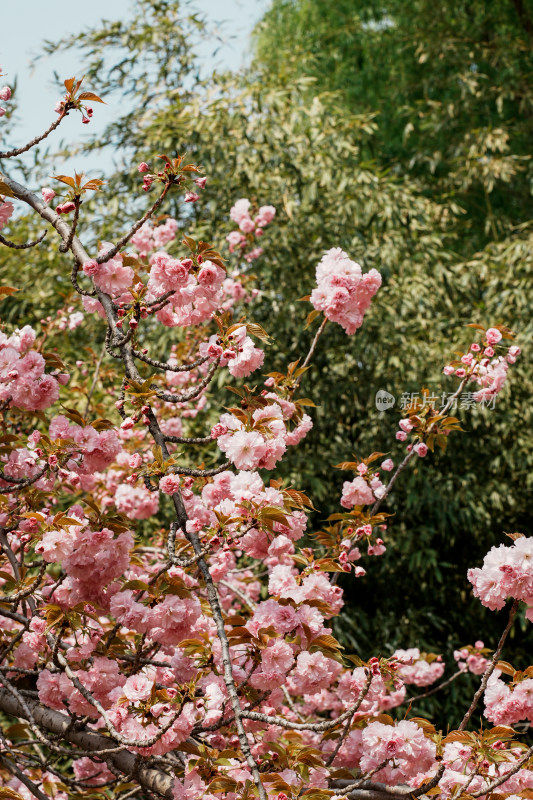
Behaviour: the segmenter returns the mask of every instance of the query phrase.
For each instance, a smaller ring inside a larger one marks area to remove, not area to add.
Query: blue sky
[[[66,78],[79,73],[77,65],[72,63],[72,55],[61,54],[40,60],[36,69],[30,70],[30,60],[38,54],[43,40],[53,40],[94,25],[104,18],[126,18],[134,0],[67,0],[21,0],[17,3],[9,3],[2,10],[2,38],[0,42],[0,63],[8,76],[2,81],[10,85],[16,76],[18,83],[18,108],[17,143],[24,143],[46,127],[55,117],[53,109],[59,94],[53,84],[53,71]],[[200,12],[212,23],[217,23],[218,32],[226,42],[213,57],[208,50],[202,53],[208,65],[237,69],[244,63],[249,52],[249,33],[269,4],[268,0],[192,0],[192,7]],[[86,128],[82,126],[78,115],[72,115],[61,126],[62,138],[78,142],[103,128],[113,115],[112,107],[98,106],[91,124]]]

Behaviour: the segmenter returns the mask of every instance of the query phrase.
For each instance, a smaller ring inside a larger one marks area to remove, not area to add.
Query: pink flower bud
[[[1,88],[0,89],[0,100],[4,101],[8,101],[11,97],[12,93],[10,88],[9,86],[5,86]]]
[[[186,193],[185,198],[185,202],[188,203],[192,203],[196,202],[199,198],[199,195],[194,192],[190,191]]]
[[[405,441],[407,437],[407,434],[403,431],[398,431],[396,434],[396,439],[399,441]]]
[[[149,165],[145,162],[140,162],[137,168],[139,173],[144,173],[149,171]]]
[[[492,358],[494,355],[494,349],[491,347],[489,346],[485,348],[484,353],[488,358]]]
[[[427,455],[428,449],[427,445],[423,442],[418,442],[413,448],[419,457],[424,457]]]
[[[205,188],[207,178],[205,177],[199,177],[194,180],[194,183],[201,189]]]
[[[45,203],[49,203],[56,195],[56,193],[53,189],[46,187],[42,187],[41,192],[42,196]]]
[[[68,214],[76,208],[76,204],[72,201],[69,201],[57,206],[55,210],[59,214]]]
[[[123,430],[128,430],[134,427],[134,421],[132,417],[126,417],[121,424],[120,427]]]
[[[390,459],[386,459],[381,465],[381,468],[386,471],[389,472],[393,469],[394,465],[394,464],[393,460],[389,458]]]
[[[472,352],[479,352],[481,349],[480,345],[476,342],[475,342],[471,344],[470,348]]]

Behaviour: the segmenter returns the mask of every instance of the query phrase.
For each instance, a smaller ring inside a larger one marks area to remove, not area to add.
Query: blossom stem
[[[515,619],[519,604],[519,600],[514,600],[510,610],[507,624],[501,636],[497,647],[490,662],[488,664],[482,677],[481,683],[473,698],[472,702],[458,728],[459,731],[464,731],[472,716],[477,706],[482,695],[485,691],[489,680],[495,669],[503,648],[505,642]]]

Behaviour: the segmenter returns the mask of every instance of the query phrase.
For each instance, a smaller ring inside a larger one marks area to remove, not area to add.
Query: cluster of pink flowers
[[[397,676],[392,680],[385,680],[378,670],[372,673],[372,680],[368,691],[357,712],[356,719],[371,718],[385,710],[389,710],[403,703],[406,695],[406,691],[402,681]],[[332,710],[339,711],[354,704],[360,696],[367,682],[367,671],[361,667],[357,667],[353,671],[343,670],[335,687],[327,699],[331,703]],[[353,766],[355,760],[360,757],[360,751],[356,754],[350,751],[361,744],[361,730],[353,731],[355,736],[345,750],[341,750],[339,760],[334,763],[345,766]]]
[[[88,786],[96,787],[101,786],[114,778],[113,773],[111,773],[106,764],[86,757],[82,757],[73,761],[73,767],[75,778],[82,781]]]
[[[158,512],[159,508],[159,498],[157,492],[151,492],[142,485],[133,486],[123,483],[119,483],[114,493],[113,498],[116,507],[119,512],[131,519],[141,520],[149,518]]]
[[[520,348],[515,345],[510,346],[504,355],[496,356],[494,347],[502,341],[503,335],[500,329],[494,327],[484,331],[484,340],[481,345],[477,342],[472,343],[467,353],[462,355],[459,362],[453,362],[442,369],[445,375],[455,375],[461,379],[467,376],[469,381],[474,382],[483,387],[471,395],[476,402],[485,403],[493,399],[502,389],[506,382],[509,365],[514,364],[521,352]]]
[[[236,201],[230,212],[230,218],[239,225],[239,230],[231,232],[226,238],[231,254],[238,248],[243,254],[246,261],[250,262],[258,258],[264,252],[261,247],[256,246],[247,251],[248,246],[257,238],[262,237],[264,228],[270,224],[275,217],[276,209],[272,206],[261,206],[252,219],[251,210],[251,202],[245,198]]]
[[[127,570],[129,563],[129,552],[133,546],[133,536],[131,531],[125,531],[116,537],[112,531],[106,528],[99,531],[91,530],[86,519],[79,519],[79,523],[69,526],[68,531],[60,530],[50,530],[45,533],[36,549],[43,557],[45,561],[61,563],[68,577],[53,594],[54,601],[69,608],[81,600],[98,601],[104,608],[109,604],[102,590]],[[74,513],[81,517],[81,512],[74,509]]]
[[[111,296],[116,297],[122,294],[131,287],[134,276],[134,270],[129,266],[123,266],[123,257],[119,252],[116,255],[101,264],[94,260],[86,262],[83,266],[83,270],[86,275],[93,278],[94,282],[97,287]],[[99,256],[105,255],[108,251],[112,249],[113,245],[109,242],[105,242],[100,245]]]
[[[116,432],[112,429],[97,431],[90,425],[82,426],[72,422],[66,417],[61,414],[52,418],[49,428],[49,435],[52,440],[64,440],[73,441],[76,445],[76,451],[81,457],[76,456],[67,463],[66,468],[78,475],[90,477],[93,473],[102,471],[111,465],[122,448]],[[70,479],[72,476],[62,474],[61,477]]]
[[[526,612],[527,618],[533,622],[533,537],[518,536],[511,546],[500,545],[492,548],[485,557],[481,568],[473,568],[468,571],[468,579],[472,583],[475,596],[479,598],[483,604],[492,610],[498,610],[503,608],[508,598],[524,601],[529,607]]]
[[[518,681],[511,685],[504,682],[501,678],[502,672],[497,668],[489,678],[484,696],[485,708],[485,716],[496,725],[513,725],[521,721],[533,722],[533,678],[523,676],[523,679]]]
[[[221,299],[221,288],[226,275],[223,269],[210,261],[204,261],[195,275],[193,269],[194,263],[190,258],[180,259],[173,258],[164,251],[157,251],[150,259],[150,276],[147,284],[150,293],[155,298],[169,292],[173,292],[169,299],[169,303],[157,312],[157,318],[165,325],[170,327],[194,325],[210,319],[217,309]]]
[[[300,443],[306,436],[313,427],[313,422],[311,417],[307,414],[298,415],[296,404],[274,392],[266,392],[264,395],[265,399],[271,400],[282,408],[284,419],[286,423],[292,422],[294,426],[291,430],[287,430],[285,441],[288,446],[294,446]],[[273,381],[269,377],[265,382],[265,386],[273,386]]]
[[[486,742],[482,752],[467,741],[452,741],[445,744],[443,754],[444,773],[439,783],[439,790],[444,798],[457,797],[462,787],[469,793],[489,796],[484,791],[492,782],[496,778],[502,777],[513,770],[516,762],[524,752],[518,747],[513,747],[512,741],[508,747],[499,739],[495,739],[488,749]],[[510,800],[519,800],[521,793],[533,787],[533,771],[526,769],[519,769],[498,787],[498,792]]]
[[[288,679],[288,686],[294,695],[311,695],[324,689],[328,689],[341,673],[342,667],[335,661],[320,652],[310,653],[306,651],[298,655],[294,669]]]
[[[139,253],[142,258],[146,257],[154,250],[160,249],[170,242],[174,240],[179,227],[178,222],[174,219],[169,217],[163,224],[155,226],[150,222],[145,222],[133,236],[130,240]]]
[[[473,646],[468,646],[454,651],[454,657],[458,664],[459,669],[463,671],[468,671],[476,675],[482,675],[487,667],[488,661],[486,657],[487,650],[482,641],[478,640]]]
[[[399,667],[396,674],[406,684],[412,684],[421,687],[428,686],[441,678],[444,672],[445,666],[441,656],[430,655],[423,653],[417,648],[411,648],[404,650],[400,649],[395,651],[394,656],[400,663]]]
[[[2,469],[5,475],[12,478],[23,479],[37,479],[38,473],[42,471],[42,467],[46,465],[37,452],[31,437],[28,443],[29,447],[19,447],[13,450],[7,455],[1,455]],[[54,483],[45,475],[36,481],[35,486],[40,489],[49,491]],[[3,481],[0,481],[0,485],[2,488],[9,485]]]
[[[396,432],[396,439],[402,442],[406,440],[408,435],[413,431],[415,424],[409,417],[400,420],[399,425],[400,430]],[[419,441],[412,446],[408,444],[408,450],[414,449],[419,457],[423,457],[427,456],[428,448],[424,441]]]
[[[150,639],[166,646],[177,645],[183,640],[191,636],[195,625],[201,616],[201,607],[197,597],[179,597],[175,595],[166,595],[156,606],[147,606],[135,600],[133,592],[127,588],[114,594],[111,599],[110,608],[112,614],[124,627],[137,632],[147,634]]]
[[[360,265],[350,259],[346,253],[339,248],[333,248],[326,252],[316,269],[317,286],[311,294],[311,302],[315,309],[322,311],[328,319],[341,325],[347,334],[351,335],[362,325],[365,312],[369,308],[371,300],[381,286],[381,276],[374,268],[364,275]]]
[[[192,703],[186,703],[178,716],[177,708],[169,702],[159,702],[150,705],[150,721],[144,720],[138,710],[149,698],[153,683],[141,674],[132,676],[123,687],[112,693],[118,700],[109,712],[109,718],[119,733],[131,740],[147,742],[170,724],[170,726],[156,743],[143,747],[133,747],[132,749],[144,755],[162,755],[175,749],[187,739],[199,717],[198,713]],[[125,704],[121,697],[130,702]]]
[[[199,347],[199,356],[207,357],[211,360],[220,359],[220,367],[228,366],[229,372],[235,377],[247,377],[264,364],[264,351],[254,345],[253,341],[247,334],[246,326],[242,325],[228,335],[225,348],[216,335],[212,335],[207,342],[202,342]]]
[[[509,365],[515,362],[517,357],[520,353],[520,348],[516,346],[511,346],[506,356],[500,356],[491,360],[487,359],[483,359],[479,364],[473,376],[473,378],[482,388],[473,394],[473,398],[478,402],[487,402],[497,395],[502,389],[506,382]]]
[[[275,465],[282,457],[286,450],[286,440],[287,432],[281,407],[275,402],[263,408],[257,409],[252,413],[252,423],[248,428],[241,420],[229,413],[221,414],[220,421],[212,430],[211,435],[216,438],[219,447],[239,470],[253,470],[258,468],[273,469]]]
[[[225,310],[232,308],[238,302],[249,303],[260,295],[260,291],[255,287],[247,287],[244,279],[244,275],[235,271],[225,278],[222,286],[223,292],[223,298],[220,307]]]
[[[355,506],[369,505],[373,503],[384,495],[386,488],[382,482],[378,474],[369,472],[364,464],[358,466],[366,471],[356,476],[352,481],[344,481],[343,486],[341,500],[341,504],[344,508],[351,509]]]
[[[435,764],[436,749],[435,744],[425,736],[423,730],[414,721],[402,720],[390,726],[378,721],[371,722],[362,732],[362,744],[363,752],[359,764],[360,769],[364,772],[372,771],[385,762],[385,766],[374,773],[374,779],[392,785],[400,783],[410,783],[421,773],[427,772]]]
[[[69,330],[72,331],[78,328],[82,323],[84,319],[84,314],[80,311],[75,311],[73,306],[70,306],[66,309],[59,309],[58,314],[57,329],[61,331]]]
[[[67,707],[65,699],[68,703],[68,707],[72,712],[82,716],[86,715],[92,718],[99,718],[99,713],[91,703],[86,700],[67,675],[63,673],[52,673],[46,668],[40,673],[37,683],[40,701],[50,708],[65,711]],[[126,678],[120,674],[118,662],[102,657],[96,657],[88,670],[77,670],[75,676],[85,689],[89,690],[95,699],[106,709],[111,708],[112,704],[111,694],[116,688],[124,685]]]
[[[59,384],[68,381],[68,375],[62,374],[56,377],[45,373],[46,363],[42,355],[32,348],[36,339],[35,331],[29,326],[25,326],[20,330],[15,332],[9,337],[4,333],[0,331],[0,402],[5,402],[15,407],[29,411],[41,411],[50,407],[59,398]]]

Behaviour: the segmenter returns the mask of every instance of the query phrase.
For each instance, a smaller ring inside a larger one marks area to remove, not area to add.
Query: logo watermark
[[[440,412],[451,401],[448,410],[468,409],[477,406],[494,409],[496,402],[496,395],[482,399],[481,401],[476,401],[474,397],[475,392],[462,392],[454,398],[454,393],[443,392],[438,395],[432,395],[428,394],[422,395],[418,392],[405,392],[400,395],[398,406],[400,410],[406,410],[417,400],[422,400],[426,406],[429,406]],[[383,389],[376,391],[375,400],[375,404],[378,411],[386,411],[394,408],[397,399],[393,394]]]
[[[379,390],[376,394],[375,399],[376,408],[380,411],[385,411],[393,408],[396,402],[396,398],[386,390]]]

